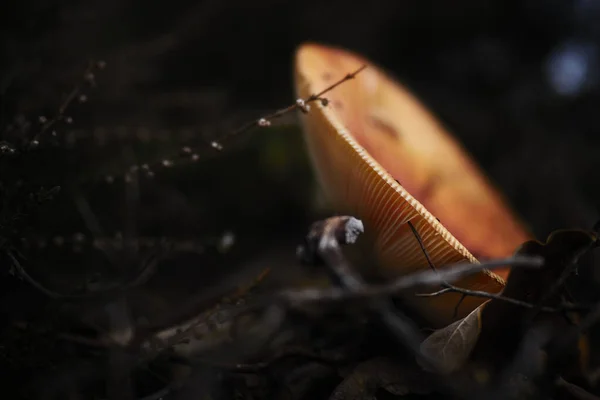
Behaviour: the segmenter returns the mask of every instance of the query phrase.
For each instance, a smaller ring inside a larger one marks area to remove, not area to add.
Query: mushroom
[[[341,49],[313,43],[305,43],[297,49],[295,60],[295,84],[298,97],[305,98],[329,86],[363,65],[367,65],[366,69],[324,95],[328,101],[312,103],[312,109],[300,116],[310,158],[320,184],[336,211],[360,218],[365,227],[361,248],[369,255],[367,273],[387,280],[431,267],[421,243],[436,269],[453,263],[510,256],[520,244],[532,237],[508,206],[506,202],[460,145],[416,98],[380,68],[362,57]],[[467,315],[486,300],[475,297],[462,298],[459,293],[447,293],[439,296],[423,297],[404,295],[404,300],[434,326],[444,326]],[[494,273],[486,270],[455,283],[459,287],[496,293],[502,290],[509,273],[509,268]]]

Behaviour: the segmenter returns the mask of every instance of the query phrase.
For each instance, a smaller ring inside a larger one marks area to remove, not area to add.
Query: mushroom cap
[[[336,211],[357,217],[363,221],[376,275],[388,279],[431,267],[408,222],[412,223],[436,269],[461,261],[478,262],[476,257],[486,259],[506,257],[531,236],[507,206],[505,201],[459,144],[412,94],[374,64],[359,56],[338,48],[306,42],[297,49],[295,61],[295,83],[298,97],[305,98],[322,90],[364,65],[367,69],[323,95],[329,100],[327,106],[318,101],[311,103],[311,110],[301,116],[305,139],[314,169],[320,184]],[[486,300],[469,296],[463,300],[455,315],[455,308],[462,295],[451,293],[435,297],[404,296],[417,311],[434,325],[443,325],[465,316]],[[508,269],[493,271],[485,271],[456,282],[456,286],[495,293],[501,290],[509,273]]]

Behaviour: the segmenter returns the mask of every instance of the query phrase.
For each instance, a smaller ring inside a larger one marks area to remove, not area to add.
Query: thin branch
[[[300,347],[289,347],[279,351],[265,360],[254,363],[243,363],[229,364],[217,363],[199,358],[191,358],[179,356],[175,354],[169,354],[169,360],[186,365],[194,366],[200,364],[209,364],[224,370],[236,373],[258,373],[267,369],[273,368],[277,363],[290,358],[301,358],[309,361],[313,361],[329,365],[335,365],[343,362],[346,358],[343,353],[330,355],[322,354],[316,351]]]
[[[496,300],[505,302],[522,307],[547,312],[554,312],[575,311],[588,310],[590,306],[565,304],[558,307],[547,307],[530,303],[496,294],[483,291],[465,289],[452,285],[447,282],[441,282],[442,289],[433,293],[417,294],[420,297],[434,297],[448,293],[458,293],[464,295],[461,299],[467,296],[477,297]],[[437,271],[437,270],[430,257],[419,234],[410,221],[408,223],[422,250],[432,270]]]
[[[458,287],[448,284],[444,284],[445,288],[438,291],[430,293],[416,294],[419,297],[434,297],[448,293],[458,293],[467,296],[477,297],[502,301],[525,308],[531,309],[535,309],[536,305],[534,304],[504,296],[483,291],[471,290]],[[558,307],[541,307],[539,311],[548,312],[581,311],[585,311],[590,309],[590,305],[564,304]]]
[[[135,276],[125,282],[115,284],[107,289],[100,291],[77,294],[60,293],[50,289],[33,278],[25,269],[17,258],[9,251],[7,253],[13,264],[17,275],[21,277],[35,288],[47,296],[54,299],[73,300],[89,299],[112,295],[139,285],[147,281],[154,272],[158,261],[156,258],[152,258],[137,272]]]
[[[182,239],[174,237],[164,237],[140,236],[133,238],[126,238],[118,234],[113,237],[103,236],[96,237],[79,232],[71,236],[37,237],[27,237],[20,239],[23,246],[41,249],[50,246],[63,247],[71,247],[77,250],[83,246],[89,246],[101,250],[114,250],[129,247],[139,249],[154,249],[166,251],[187,251],[199,253],[203,253],[207,248],[218,248],[223,246],[223,242],[226,241],[227,236],[217,237],[198,238]]]
[[[437,270],[429,254],[426,249],[424,244],[420,237],[420,236],[411,221],[406,222],[416,238],[421,249],[424,254],[429,265],[431,269],[435,271]],[[454,308],[453,318],[457,318],[459,308],[462,303],[467,296],[463,293],[459,300],[456,304]],[[442,293],[439,291],[436,293],[441,294],[451,292],[452,287],[449,283],[445,282],[441,285],[449,290]]]
[[[300,305],[307,303],[326,301],[341,301],[353,299],[361,299],[393,295],[423,285],[440,285],[446,282],[451,282],[487,269],[491,270],[508,266],[534,268],[538,268],[544,263],[540,257],[514,256],[509,258],[488,261],[477,264],[467,262],[450,265],[439,271],[422,271],[401,277],[389,283],[381,285],[365,285],[353,292],[339,288],[319,289],[287,290],[279,293],[279,297],[285,302]]]
[[[353,72],[346,75],[341,79],[316,94],[313,94],[305,99],[299,99],[293,104],[282,109],[276,111],[257,120],[248,122],[230,134],[223,137],[224,139],[241,134],[253,128],[270,126],[272,121],[279,118],[288,113],[298,109],[305,113],[307,113],[310,109],[309,104],[318,100],[325,106],[328,104],[328,100],[322,97],[324,95],[347,81],[355,78],[357,74],[358,74],[368,67],[367,65],[363,65]]]
[[[21,277],[35,288],[47,296],[51,298],[58,298],[65,297],[61,294],[46,288],[45,286],[41,284],[31,277],[23,267],[19,260],[14,256],[11,251],[7,251],[7,255],[12,260],[13,266],[16,271],[17,275]]]
[[[417,240],[418,243],[430,267],[433,271],[437,271],[437,270],[420,236],[418,232],[410,220],[407,223],[413,234]]]
[[[238,136],[255,128],[262,128],[271,126],[273,120],[275,120],[295,110],[300,110],[305,113],[309,112],[310,108],[310,103],[320,101],[322,105],[327,106],[330,101],[322,96],[349,80],[353,79],[368,66],[363,65],[353,72],[349,73],[339,80],[316,94],[313,94],[304,99],[297,99],[295,103],[255,120],[250,121],[231,132],[222,136],[220,142],[214,141],[207,143],[210,147],[218,151],[224,150],[221,142],[228,140],[232,137]],[[131,174],[140,173],[144,174],[149,177],[153,177],[155,174],[154,170],[190,164],[197,162],[200,158],[198,154],[201,149],[185,146],[180,149],[179,158],[175,159],[177,156],[173,155],[156,162],[130,166],[125,173],[119,175],[124,178],[126,183],[131,181]],[[109,183],[113,183],[116,177],[112,175],[106,175],[103,179]]]
[[[65,99],[60,105],[55,116],[48,120],[41,116],[39,121],[43,123],[41,130],[31,138],[28,144],[28,148],[34,148],[38,146],[41,139],[44,134],[57,123],[64,120],[68,123],[72,123],[70,117],[65,116],[65,112],[73,101],[77,98],[83,103],[87,98],[82,92],[83,86],[85,82],[92,86],[95,86],[95,78],[94,71],[97,69],[103,69],[105,65],[104,61],[97,61],[90,60],[82,76],[84,80],[77,84],[68,94]]]

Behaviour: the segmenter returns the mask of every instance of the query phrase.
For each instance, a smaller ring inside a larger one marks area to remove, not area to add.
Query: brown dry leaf
[[[307,145],[316,174],[335,211],[360,218],[365,225],[365,234],[361,240],[364,247],[377,264],[377,268],[368,272],[386,278],[393,278],[430,267],[408,223],[412,223],[419,234],[434,264],[439,268],[452,263],[466,261],[477,262],[475,256],[490,258],[510,256],[516,247],[531,237],[466,152],[425,107],[404,88],[375,65],[356,55],[336,48],[307,43],[297,50],[295,64],[296,91],[299,97],[305,98],[322,90],[365,64],[367,68],[355,77],[327,93],[328,105],[313,101],[310,112],[301,115]],[[462,302],[455,316],[455,307],[461,296],[455,293],[437,297],[417,298],[408,294],[406,298],[415,309],[435,327],[443,327],[468,314],[483,302],[482,298],[468,297]],[[496,293],[502,290],[508,270],[497,274],[487,271],[464,278],[456,286]]]
[[[425,354],[439,361],[440,372],[448,374],[455,371],[461,367],[468,359],[476,344],[481,331],[481,316],[483,308],[490,302],[484,303],[474,310],[464,318],[453,323],[444,328],[435,331],[424,340],[421,345],[421,351]],[[426,367],[420,363],[423,368]]]
[[[551,327],[552,331],[558,334],[565,340],[552,355],[558,357],[552,359],[553,368],[577,374],[579,360],[584,364],[590,347],[585,337],[577,338],[566,335],[574,325],[578,325],[580,319],[579,312],[543,312],[493,298],[486,306],[481,316],[481,331],[470,361],[475,364],[484,365],[493,373],[499,371],[514,360],[520,349],[524,336],[535,326]],[[532,269],[527,268],[515,269],[511,274],[502,295],[508,298],[534,305],[541,304],[546,307],[561,307],[570,296],[565,287],[557,284],[573,271],[575,263],[580,256],[597,246],[598,240],[596,233],[582,230],[558,230],[550,234],[545,243],[534,241],[527,241],[517,250],[516,255],[537,256],[544,258],[544,266]]]

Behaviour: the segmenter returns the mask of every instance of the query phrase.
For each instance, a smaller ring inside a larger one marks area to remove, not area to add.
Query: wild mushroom
[[[363,65],[368,67],[355,77],[325,94],[328,102],[314,102],[311,110],[301,116],[306,142],[316,174],[323,189],[337,212],[349,214],[361,219],[365,225],[364,248],[369,251],[369,260],[378,265],[368,271],[382,278],[390,278],[431,267],[421,245],[421,241],[436,268],[462,261],[478,262],[476,258],[497,258],[510,256],[520,244],[532,237],[509,208],[505,201],[459,144],[416,98],[379,68],[363,58],[340,49],[307,42],[297,50],[295,62],[295,80],[298,97],[305,98],[323,89]],[[465,316],[480,305],[485,299],[474,297],[465,298],[455,312],[461,296],[455,292],[433,297],[406,297],[407,302],[435,326],[443,326]],[[495,293],[502,289],[510,271],[506,270],[486,271],[457,282],[456,286]],[[420,242],[411,227],[419,233]]]

